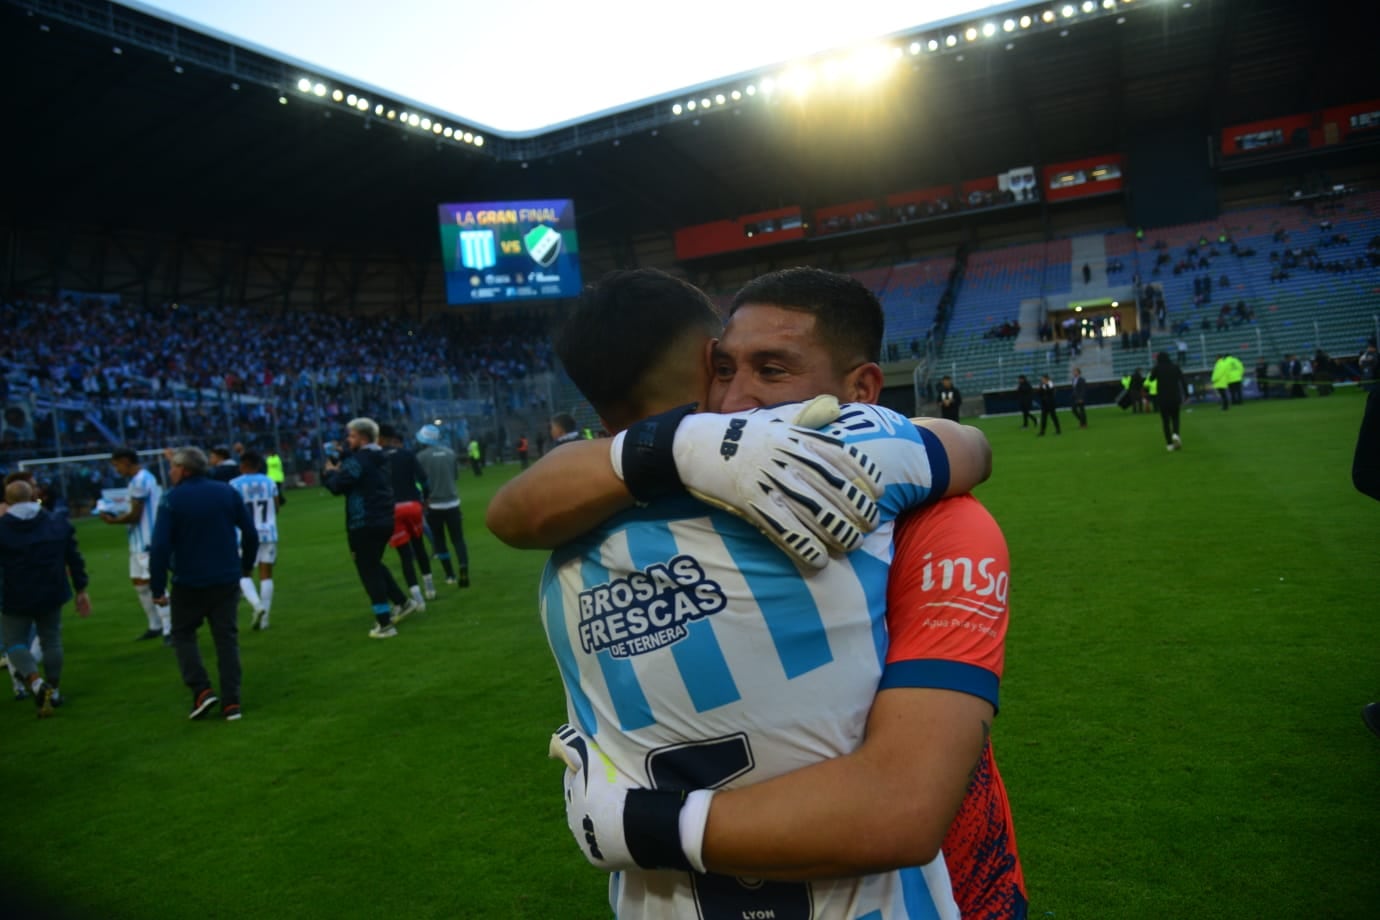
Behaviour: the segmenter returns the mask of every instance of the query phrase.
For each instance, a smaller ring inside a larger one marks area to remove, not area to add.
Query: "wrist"
[[[636,422],[614,438],[611,450],[611,460],[615,474],[622,479],[635,500],[645,503],[662,496],[683,491],[683,486],[676,465],[673,451],[676,429],[684,418],[695,411],[697,404],[691,403]]]
[[[681,846],[680,818],[687,796],[685,792],[672,790],[629,789],[625,796],[623,812],[624,843],[631,858],[642,868],[651,870],[662,869],[691,871],[693,867]]]

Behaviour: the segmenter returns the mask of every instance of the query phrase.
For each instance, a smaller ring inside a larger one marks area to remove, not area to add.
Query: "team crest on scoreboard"
[[[657,563],[624,577],[588,588],[579,594],[579,633],[581,646],[586,653],[608,652],[615,658],[627,658],[671,645],[688,636],[688,624],[725,609],[726,599],[722,587],[708,576],[695,558],[682,554],[662,563]]]

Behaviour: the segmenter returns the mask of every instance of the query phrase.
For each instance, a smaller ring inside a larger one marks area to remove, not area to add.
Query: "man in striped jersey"
[[[229,481],[229,485],[239,493],[251,515],[259,540],[256,561],[260,580],[256,588],[252,572],[240,578],[241,592],[250,605],[253,613],[252,630],[268,630],[274,590],[273,571],[276,562],[278,542],[277,510],[285,503],[279,485],[267,475],[265,458],[256,451],[246,451],[241,456],[239,467],[240,474]]]
[[[129,574],[140,604],[146,615],[148,627],[138,640],[162,637],[164,645],[171,645],[171,620],[168,608],[155,606],[149,583],[149,552],[162,490],[154,475],[139,463],[138,454],[131,448],[123,446],[112,452],[111,463],[117,474],[127,480],[128,509],[119,515],[103,512],[99,517],[108,524],[126,524],[128,528],[129,556]]]
[[[831,432],[844,442],[861,443],[889,478],[878,502],[882,525],[855,555],[834,561],[821,571],[795,566],[742,523],[686,498],[662,499],[646,512],[625,513],[556,553],[543,581],[543,616],[566,685],[572,721],[593,737],[626,781],[657,790],[629,797],[630,824],[583,815],[586,846],[593,862],[628,869],[614,876],[610,893],[620,917],[675,916],[698,909],[702,916],[859,916],[874,910],[886,917],[955,915],[942,858],[924,867],[842,881],[744,883],[726,876],[643,871],[652,868],[699,869],[692,847],[663,846],[638,854],[634,840],[668,839],[664,832],[679,823],[681,789],[745,786],[855,749],[881,673],[886,642],[882,622],[892,521],[905,506],[945,493],[949,466],[938,439],[885,410],[851,405]],[[561,341],[561,356],[609,427],[617,429],[704,390],[704,351],[717,326],[700,293],[665,276],[636,272],[613,276],[586,296]],[[684,412],[634,424],[613,450],[632,493],[648,497],[642,447],[674,431],[673,452],[680,461],[702,440],[701,451],[726,461],[753,456],[753,428],[769,418],[684,417]],[[589,334],[604,338],[633,303],[642,307],[623,329],[633,341],[663,343],[663,349],[634,367],[581,363]],[[858,377],[881,382],[877,364],[862,360]],[[497,499],[499,518],[514,508]],[[579,462],[563,450],[552,459]],[[965,492],[981,475],[958,486]]]

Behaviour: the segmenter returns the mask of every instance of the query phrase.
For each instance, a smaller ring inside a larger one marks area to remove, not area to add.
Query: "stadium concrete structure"
[[[991,325],[1062,310],[1079,297],[1105,305],[1150,271],[1149,246],[1163,235],[1178,259],[1194,238],[1230,225],[1236,238],[1269,236],[1278,225],[1310,233],[1333,186],[1354,189],[1337,218],[1371,228],[1380,134],[1380,76],[1372,62],[1377,9],[1338,2],[1109,0],[1008,5],[981,16],[925,25],[890,39],[895,55],[885,79],[867,90],[816,88],[802,100],[786,90],[788,68],[765,68],[528,137],[510,137],[112,3],[88,0],[8,0],[0,5],[0,53],[15,97],[12,190],[0,200],[0,287],[12,297],[53,298],[63,291],[119,295],[125,302],[387,317],[407,325],[464,313],[468,331],[513,314],[558,321],[560,300],[477,308],[446,306],[434,215],[438,202],[574,198],[585,278],[621,267],[658,266],[683,274],[721,298],[760,271],[803,262],[855,273],[881,294],[888,308],[888,402],[914,410],[915,380],[951,367],[967,394],[1010,387],[1017,372],[1042,371],[1051,358],[1025,340],[975,341]],[[1361,333],[1376,269],[1367,266],[1348,285],[1357,310],[1334,335],[1294,336],[1283,320],[1242,340],[1270,361],[1313,344],[1341,353]],[[1215,265],[1211,272],[1236,275],[1231,294],[1264,306],[1276,299],[1257,271]],[[959,262],[967,279],[938,329],[935,311]],[[1302,327],[1312,309],[1302,292],[1280,308]],[[542,408],[575,406],[557,377]],[[1115,378],[1145,353],[1109,359],[1102,378]],[[1076,273],[1091,260],[1097,277],[1084,291]],[[1195,364],[1217,342],[1195,339]],[[535,410],[510,425],[537,430]],[[807,63],[826,73],[828,55]],[[1178,297],[1178,275],[1162,279]]]

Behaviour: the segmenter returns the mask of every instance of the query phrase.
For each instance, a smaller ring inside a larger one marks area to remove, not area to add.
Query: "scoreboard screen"
[[[563,199],[438,205],[438,212],[447,301],[450,305],[469,305],[509,301],[574,297],[580,293],[582,286],[573,200]]]

